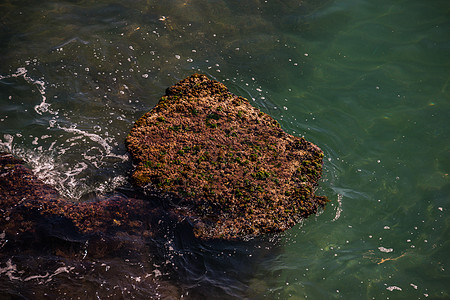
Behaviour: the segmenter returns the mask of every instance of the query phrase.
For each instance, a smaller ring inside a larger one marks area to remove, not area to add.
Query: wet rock
[[[46,224],[47,227],[57,228],[56,223],[64,223],[68,224],[81,235],[87,235],[93,233],[107,233],[111,235],[118,231],[128,231],[150,236],[154,234],[151,224],[159,221],[161,217],[160,209],[155,207],[150,201],[125,197],[118,194],[98,197],[95,201],[77,203],[61,198],[55,189],[39,180],[30,170],[23,165],[25,161],[15,158],[10,154],[0,153],[0,210],[2,214],[0,225],[5,232],[10,232],[16,235],[24,232],[36,230],[36,223]]]
[[[158,268],[158,274],[151,273],[155,263],[162,261],[158,253],[160,245],[154,241],[166,238],[172,220],[171,216],[157,208],[151,201],[125,197],[120,194],[99,197],[94,201],[77,203],[61,198],[56,190],[42,182],[25,166],[23,161],[5,153],[0,154],[0,298],[59,298],[69,294],[80,298],[95,298],[98,293],[108,297],[117,298],[142,294],[144,298],[158,298],[163,296],[179,298],[180,290],[160,274],[163,267]],[[99,285],[101,278],[110,278]],[[82,291],[78,288],[81,284],[85,287]],[[118,276],[110,276],[108,271],[111,267],[110,273]],[[149,271],[143,272],[143,265]],[[46,284],[46,288],[42,290],[42,284]],[[56,275],[58,280],[52,281]]]
[[[188,219],[192,224],[196,237],[204,239],[221,238],[225,239],[244,238],[272,232],[279,232],[291,227],[301,219],[317,212],[329,200],[314,193],[321,175],[323,154],[320,148],[304,139],[290,135],[283,131],[277,121],[251,105],[246,99],[230,93],[226,86],[203,75],[195,74],[169,88],[154,108],[137,120],[126,141],[136,166],[132,176],[136,184],[142,187],[150,194],[162,197],[168,207],[182,218]]]

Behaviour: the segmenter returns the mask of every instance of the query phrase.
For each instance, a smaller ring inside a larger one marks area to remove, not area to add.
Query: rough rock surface
[[[317,212],[329,200],[314,194],[322,169],[323,152],[315,145],[302,138],[285,133],[274,119],[251,105],[246,99],[230,93],[226,86],[203,75],[195,74],[169,88],[156,106],[137,121],[127,138],[127,146],[136,165],[133,178],[137,185],[144,187],[147,191],[164,197],[170,207],[182,217],[187,217],[193,225],[195,235],[200,238],[243,238],[269,232],[279,232],[291,227],[301,219]]]

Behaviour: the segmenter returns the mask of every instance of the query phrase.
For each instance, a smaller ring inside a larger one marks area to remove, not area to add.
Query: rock
[[[155,207],[151,202],[139,199],[128,198],[118,194],[110,196],[101,196],[95,201],[77,203],[61,198],[55,189],[39,180],[30,170],[23,165],[25,162],[6,153],[0,153],[0,210],[3,216],[0,220],[0,229],[15,235],[29,231],[35,231],[37,223],[44,224],[48,227],[57,227],[54,223],[62,223],[69,224],[80,234],[114,233],[118,231],[134,231],[140,235],[148,231],[148,235],[153,235],[153,230],[148,226],[161,218],[160,209]]]
[[[313,214],[329,200],[324,197],[314,195],[322,169],[323,152],[315,145],[302,138],[293,136],[283,131],[276,120],[254,107],[244,98],[232,94],[225,85],[199,74],[194,74],[169,88],[156,106],[137,121],[125,141],[135,163],[135,169],[132,177],[137,185],[143,187],[149,194],[163,196],[168,207],[182,218],[186,218],[192,223],[196,237],[204,239],[221,238],[225,239],[246,238],[266,233],[279,232],[292,227],[301,219]]]
[[[0,276],[0,298],[34,298],[60,298],[70,295],[74,297],[95,298],[98,293],[113,298],[123,298],[123,290],[115,288],[119,286],[131,289],[145,298],[180,298],[181,291],[164,276],[142,273],[142,269],[151,270],[155,264],[161,265],[160,251],[161,245],[155,241],[165,239],[175,220],[151,201],[127,197],[117,194],[101,196],[94,201],[78,203],[62,198],[54,188],[42,182],[25,166],[23,161],[0,151]],[[127,260],[141,262],[135,267],[131,264],[126,264]],[[105,275],[105,266],[110,267],[112,276]],[[59,275],[57,282],[49,283],[55,275]],[[143,279],[138,281],[132,280],[132,274]],[[166,272],[172,267],[161,267]],[[80,290],[79,285],[83,285],[86,289]],[[41,284],[47,284],[44,289]]]

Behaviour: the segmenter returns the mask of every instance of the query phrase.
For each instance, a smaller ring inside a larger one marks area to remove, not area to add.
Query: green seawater
[[[238,1],[234,0],[104,1],[0,1],[0,150],[7,150],[25,159],[42,180],[55,186],[66,197],[82,201],[125,184],[132,166],[123,142],[135,120],[154,106],[167,87],[195,72],[204,73],[228,86],[231,91],[248,99],[257,107],[277,119],[287,132],[304,137],[322,148],[325,154],[323,175],[318,192],[331,200],[325,210],[289,230],[262,243],[226,245],[223,252],[202,245],[197,252],[205,266],[198,268],[193,260],[180,264],[182,249],[175,260],[185,277],[176,276],[184,298],[291,299],[450,299],[450,184],[448,175],[450,167],[450,5],[444,0],[344,0],[326,1],[260,0]],[[46,283],[29,276],[43,275],[44,271],[8,268],[8,261],[14,266],[15,258],[0,257],[0,291],[9,291],[8,287],[35,284],[34,288],[46,289]],[[136,280],[126,286],[125,298],[145,299],[150,294]],[[245,247],[273,249],[268,255],[232,258],[247,251]],[[153,271],[130,267],[119,259],[113,263],[127,265],[133,279]],[[108,292],[99,284],[96,296],[107,299]],[[64,282],[65,276],[77,277],[69,272],[49,277]],[[110,273],[104,273],[105,282],[123,280]],[[223,264],[219,258],[227,253],[231,263]],[[96,283],[97,275],[93,272],[87,278]]]

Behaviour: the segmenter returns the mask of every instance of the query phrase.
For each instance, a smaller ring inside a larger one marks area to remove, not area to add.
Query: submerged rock
[[[155,240],[164,238],[171,225],[171,217],[150,201],[126,197],[119,194],[99,197],[96,201],[77,203],[62,198],[55,189],[41,181],[25,166],[23,161],[9,154],[0,152],[0,298],[13,299],[59,298],[69,296],[85,298],[94,298],[99,294],[113,298],[122,298],[124,290],[116,288],[121,285],[125,290],[133,288],[135,293],[144,293],[147,298],[158,298],[164,296],[168,298],[180,298],[181,291],[166,278],[157,274],[142,273],[143,263],[149,269],[161,261],[158,253],[159,247]],[[132,263],[112,263],[111,271],[118,276],[108,276],[108,267],[105,263],[94,265],[99,261],[110,263],[119,257],[121,262],[127,260],[140,262],[140,267],[135,268]],[[142,280],[136,282],[130,274],[138,274]],[[52,283],[52,277],[57,275],[59,280]],[[78,289],[80,285],[85,286],[83,290]],[[42,284],[46,284],[46,288],[42,289]]]
[[[317,212],[329,200],[314,193],[321,175],[323,154],[320,148],[302,138],[287,134],[273,118],[254,107],[244,98],[232,94],[225,85],[199,74],[194,74],[169,88],[154,108],[137,120],[126,141],[136,166],[132,176],[136,184],[142,187],[149,193],[163,197],[171,209],[182,218],[186,218],[192,223],[196,237],[205,239],[218,238],[228,239],[249,237],[272,232],[279,232],[291,227],[301,219]]]
[[[0,229],[13,236],[23,233],[33,231],[44,226],[50,228],[55,228],[62,224],[66,224],[65,229],[68,233],[70,226],[78,235],[84,235],[104,233],[113,234],[119,231],[135,232],[140,235],[153,235],[156,229],[149,226],[160,220],[161,215],[151,202],[139,199],[129,198],[120,195],[102,196],[95,201],[77,203],[61,198],[58,192],[52,187],[39,180],[29,169],[24,166],[25,162],[8,153],[0,153],[0,210],[3,216],[0,220]]]

